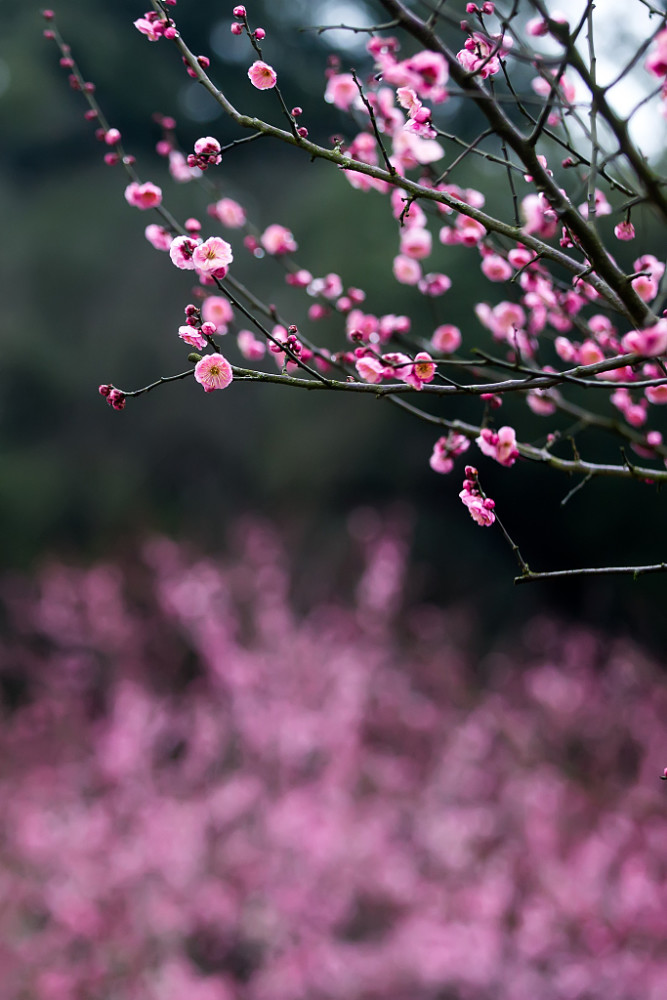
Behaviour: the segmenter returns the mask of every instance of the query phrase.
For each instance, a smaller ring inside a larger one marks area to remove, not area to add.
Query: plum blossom
[[[234,314],[232,306],[224,296],[214,295],[210,295],[205,298],[201,307],[201,314],[204,321],[214,324],[217,333],[224,334],[227,332],[227,325],[232,322],[234,318]]]
[[[403,254],[399,254],[394,258],[393,265],[393,272],[394,276],[399,283],[409,285],[416,285],[421,278],[422,274],[421,267],[417,261]]]
[[[226,269],[233,259],[233,253],[230,244],[219,237],[209,237],[206,241],[198,243],[192,253],[192,260],[196,269],[203,274],[215,274]]]
[[[157,41],[164,35],[164,22],[152,11],[133,22],[135,28],[146,36],[149,41]]]
[[[394,188],[391,193],[390,199],[394,218],[400,219],[404,228],[410,228],[425,229],[427,222],[427,218],[425,213],[417,201],[410,202],[405,192],[399,188]]]
[[[402,230],[400,241],[400,253],[408,257],[418,260],[424,259],[430,255],[432,248],[432,238],[430,230],[413,227]]]
[[[408,111],[408,122],[404,125],[405,129],[425,139],[434,139],[437,134],[431,123],[431,111],[424,106],[413,89],[409,87],[403,87],[397,89],[397,97],[399,105]]]
[[[662,318],[654,325],[639,331],[631,331],[623,337],[621,343],[624,352],[640,354],[646,356],[655,356],[664,354],[667,350],[667,319]]]
[[[366,382],[377,384],[382,381],[387,371],[387,367],[381,360],[370,354],[364,355],[356,358],[355,365],[360,378]]]
[[[616,238],[622,241],[632,241],[635,237],[635,230],[633,224],[629,221],[626,220],[619,223],[615,226],[614,231]]]
[[[464,43],[464,48],[458,52],[456,57],[459,62],[469,73],[474,74],[478,73],[484,79],[499,72],[501,68],[500,59],[507,54],[511,45],[511,39],[506,39],[501,36],[494,38],[489,38],[478,32],[473,32]]]
[[[450,354],[458,350],[462,340],[461,332],[459,328],[450,324],[444,324],[437,327],[431,338],[431,343],[435,350],[442,354]]]
[[[444,156],[444,147],[434,139],[424,138],[411,132],[401,130],[393,135],[393,152],[392,161],[396,167],[406,170],[412,169],[418,165],[425,165],[436,162]]]
[[[163,251],[169,251],[173,238],[172,234],[161,226],[156,224],[151,224],[145,228],[145,236],[154,248]]]
[[[209,206],[208,213],[218,219],[225,227],[234,229],[243,227],[246,222],[246,213],[242,206],[237,202],[230,198],[223,198]]]
[[[206,338],[196,327],[188,325],[179,326],[178,336],[187,344],[200,350],[204,350],[208,345]]]
[[[358,87],[351,73],[344,73],[342,74],[332,74],[328,80],[324,96],[326,102],[334,105],[344,111],[349,111],[353,105],[361,105],[361,101]]]
[[[477,468],[467,465],[465,471],[467,477],[464,481],[462,490],[459,494],[460,499],[467,508],[472,518],[481,526],[491,526],[495,520],[495,515],[493,511],[495,503],[492,499],[483,497],[477,479]]]
[[[221,147],[218,140],[210,136],[198,138],[194,145],[194,153],[187,156],[187,162],[188,166],[198,168],[204,172],[209,166],[220,164],[222,158]]]
[[[431,382],[436,374],[437,367],[428,352],[422,351],[415,355],[415,363],[413,369],[413,376],[417,383],[415,387],[421,389],[423,384]]]
[[[178,183],[187,183],[191,181],[196,177],[201,176],[199,169],[196,167],[190,167],[183,153],[178,150],[171,150],[169,153],[169,171],[172,178]]]
[[[454,458],[464,453],[469,448],[470,442],[468,438],[461,434],[451,431],[446,436],[442,436],[436,441],[429,462],[431,469],[441,474],[448,474],[454,468]]]
[[[556,410],[556,395],[553,390],[545,389],[531,389],[526,396],[526,402],[530,410],[535,414],[539,416],[551,416]]]
[[[195,380],[200,383],[207,393],[218,389],[224,389],[232,382],[233,376],[231,365],[219,352],[204,356],[195,366],[194,373]]]
[[[290,230],[283,226],[278,224],[272,224],[267,227],[260,237],[260,241],[266,252],[272,255],[279,256],[295,251],[299,248]]]
[[[649,53],[645,63],[646,69],[659,78],[667,76],[667,29],[659,32],[654,41],[654,46]]]
[[[494,459],[500,464],[506,467],[511,467],[519,456],[516,439],[516,434],[513,428],[509,426],[503,426],[496,432],[488,428],[484,428],[476,439],[477,445],[484,454]]]
[[[266,344],[258,339],[250,330],[240,330],[237,336],[237,344],[240,352],[245,359],[252,361],[259,361],[264,357],[266,350]]]
[[[195,268],[195,264],[193,260],[193,252],[201,241],[185,235],[174,237],[171,242],[169,250],[171,259],[175,266],[181,269],[191,270]]]
[[[629,390],[624,387],[619,387],[611,394],[610,399],[611,403],[620,410],[627,422],[634,427],[641,427],[646,421],[647,417],[648,399],[643,397],[639,402],[635,402]]]
[[[419,291],[423,294],[430,297],[437,297],[447,292],[451,287],[451,280],[447,275],[440,273],[427,273],[418,283]]]
[[[551,238],[556,232],[558,228],[558,217],[542,194],[530,194],[523,198],[521,204],[521,213],[524,219],[524,232],[529,235],[534,234],[546,239]]]
[[[426,50],[422,50],[405,60],[404,65],[412,74],[413,85],[420,97],[441,104],[448,96],[445,87],[449,74],[448,66],[445,57],[440,53]]]
[[[503,282],[509,280],[513,273],[512,267],[506,259],[497,254],[491,254],[484,257],[482,261],[481,268],[484,275],[490,280],[496,282]]]
[[[595,212],[598,217],[609,215],[612,211],[612,207],[609,203],[604,193],[598,189],[595,189],[594,196],[595,208]],[[588,218],[589,207],[587,201],[578,206],[578,210],[584,218]]]
[[[131,182],[126,188],[124,194],[125,198],[129,204],[142,210],[147,210],[159,206],[162,201],[162,192],[160,187],[150,182],[146,182],[142,185],[137,182]]]
[[[257,60],[251,66],[248,71],[248,77],[255,88],[262,90],[270,89],[276,86],[277,80],[277,75],[274,69],[268,64],[261,60]]]

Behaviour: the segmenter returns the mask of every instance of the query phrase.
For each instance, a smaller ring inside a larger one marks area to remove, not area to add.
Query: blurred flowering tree
[[[188,154],[179,147],[174,118],[158,116],[164,134],[156,150],[168,159],[174,182],[198,181],[209,192],[208,221],[175,219],[158,184],[142,179],[118,129],[105,120],[91,84],[83,79],[48,10],[44,13],[73,87],[84,94],[108,164],[122,164],[130,177],[124,196],[131,206],[157,214],[145,231],[149,242],[197,280],[178,334],[189,350],[189,368],[133,391],[103,384],[99,390],[113,409],[160,386],[193,376],[208,393],[240,383],[270,383],[310,391],[345,392],[383,398],[437,429],[430,467],[447,475],[474,441],[481,454],[509,469],[520,461],[577,477],[573,491],[597,476],[637,481],[639,489],[667,481],[659,409],[667,400],[667,321],[660,312],[664,263],[642,245],[627,258],[626,244],[641,236],[651,213],[663,224],[667,216],[666,180],[643,152],[636,126],[660,127],[667,94],[667,33],[665,12],[646,0],[633,0],[633,17],[642,18],[646,30],[622,65],[595,46],[601,26],[592,0],[583,0],[569,18],[538,1],[468,4],[460,10],[443,0],[413,4],[376,0],[377,23],[317,26],[319,34],[334,29],[366,34],[369,65],[362,73],[333,57],[326,71],[324,98],[347,116],[346,133],[321,140],[297,103],[280,89],[280,52],[270,53],[271,39],[242,4],[230,9],[230,33],[248,50],[248,104],[262,113],[241,112],[229,99],[225,79],[230,67],[212,68],[207,55],[194,55],[179,32],[174,0],[152,0],[152,8],[133,24],[150,41],[174,44],[189,74],[218,102],[237,132],[228,143],[202,135]],[[366,303],[363,272],[348,289],[337,272],[318,276],[317,261],[298,262],[298,236],[280,221],[258,230],[240,203],[226,195],[215,168],[241,144],[254,143],[263,157],[269,142],[282,142],[331,165],[356,189],[384,196],[397,224],[398,244],[387,253],[387,276],[433,303],[433,329],[417,329],[409,316],[382,312],[382,303]],[[485,493],[475,466],[467,464],[460,498],[478,525],[499,525],[518,559],[518,582],[571,573],[662,572],[667,562],[534,573],[501,522],[496,504]],[[261,278],[249,289],[234,275],[234,256],[242,247],[257,259],[269,255],[281,263],[296,298],[285,317],[262,295]],[[451,247],[468,247],[476,279],[456,289],[446,271]],[[469,299],[470,323],[463,331],[447,320],[447,295]],[[463,100],[468,108],[465,137],[446,131],[448,103]],[[487,168],[488,192],[462,185],[471,158],[481,159]],[[475,421],[457,416],[456,405],[479,400]],[[635,105],[620,112],[618,95],[637,92]],[[222,353],[221,338],[234,328],[237,346]],[[616,441],[615,459],[604,462],[606,436]],[[339,339],[335,349],[323,346],[326,327]],[[272,355],[279,372],[261,366]]]
[[[54,564],[30,585],[2,581],[6,610],[0,652],[0,810],[0,971],[4,995],[29,1000],[397,1000],[491,1000],[500,996],[521,1000],[662,1000],[667,969],[665,801],[656,778],[656,762],[663,754],[667,689],[657,667],[632,645],[536,620],[508,650],[474,663],[459,615],[425,607],[401,612],[405,539],[367,515],[355,517],[355,546],[365,559],[353,606],[320,602],[299,619],[290,606],[287,561],[273,535],[257,524],[239,524],[237,554],[226,566],[193,556],[167,540],[153,539],[132,567],[104,564],[82,571]]]

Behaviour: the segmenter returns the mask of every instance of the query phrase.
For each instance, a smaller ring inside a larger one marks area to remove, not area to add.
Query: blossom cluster
[[[667,33],[663,25],[648,36],[619,74],[646,93],[624,124],[597,86],[593,50],[593,7],[586,55],[567,16],[554,10],[523,23],[517,6],[505,17],[492,2],[466,4],[466,18],[450,27],[456,44],[444,44],[437,15],[424,21],[389,0],[379,0],[380,6],[399,14],[388,28],[371,30],[365,43],[368,73],[360,74],[332,55],[325,71],[324,97],[346,125],[322,147],[310,139],[299,104],[291,108],[277,85],[278,73],[263,56],[271,41],[263,27],[252,27],[246,5],[231,8],[230,30],[249,51],[245,71],[255,89],[275,91],[265,99],[267,120],[237,112],[218,85],[208,56],[183,56],[188,74],[204,83],[239,130],[252,128],[255,134],[225,141],[225,156],[239,143],[260,138],[289,142],[312,158],[332,161],[354,190],[383,196],[397,233],[387,274],[401,287],[393,290],[420,315],[428,308],[431,322],[381,309],[368,300],[359,276],[345,274],[345,267],[323,274],[297,260],[299,237],[283,222],[254,223],[237,191],[227,192],[225,178],[213,178],[207,225],[233,231],[208,235],[198,217],[177,223],[164,206],[161,186],[140,180],[122,147],[120,130],[108,126],[49,17],[48,36],[57,40],[73,86],[87,96],[98,139],[108,147],[104,161],[125,166],[131,176],[124,195],[130,206],[157,213],[144,233],[151,244],[199,282],[189,294],[198,300],[202,315],[178,328],[183,342],[208,356],[189,355],[195,378],[209,391],[229,385],[232,367],[216,338],[233,328],[239,356],[253,364],[274,359],[281,379],[299,387],[315,378],[321,387],[388,396],[414,391],[420,398],[404,404],[417,416],[442,428],[429,463],[436,472],[447,472],[472,440],[485,456],[510,469],[520,454],[577,474],[629,476],[647,482],[666,480],[667,453],[658,408],[667,402],[667,320],[660,314],[665,265],[648,245],[619,263],[617,259],[643,231],[634,225],[647,207],[667,219],[664,185],[634,142],[631,127],[634,114],[666,97]],[[179,146],[174,119],[155,115],[163,134],[156,147],[177,184],[202,180],[202,172],[221,163],[223,146],[213,135],[196,138],[187,156]],[[229,266],[244,251],[258,262],[267,256],[284,269],[286,283],[303,298],[280,315],[274,303],[240,287]],[[620,444],[616,466],[599,465],[563,450],[569,420],[576,415],[578,433],[613,433]],[[148,13],[134,24],[150,40],[177,35],[175,21],[165,13]],[[468,396],[478,408],[472,424],[434,412],[435,401]],[[484,121],[473,141],[447,131],[457,115],[451,94],[473,114]],[[466,489],[464,502],[480,524],[493,523],[492,508]],[[496,187],[481,190],[487,170],[506,186],[506,206],[496,207]],[[451,305],[464,294],[469,297],[469,321],[454,326]],[[225,298],[231,305],[220,323],[206,317],[207,302]],[[332,349],[316,344],[318,323],[327,323],[339,339]],[[465,283],[451,277],[462,271],[452,265],[457,254],[468,254]],[[627,456],[629,449],[657,466],[634,468]],[[473,187],[468,166],[476,156],[484,164]],[[542,433],[534,418],[554,418],[552,428]],[[512,405],[512,416],[497,420],[495,410]],[[282,128],[270,122],[271,107],[280,112]],[[560,62],[544,46],[560,46]],[[576,392],[587,388],[586,407]]]
[[[360,511],[354,537],[364,563],[352,607],[333,595],[297,615],[288,598],[293,580],[275,534],[248,521],[234,528],[238,554],[224,563],[154,538],[130,567],[104,562],[83,570],[52,563],[33,582],[0,580],[5,611],[0,649],[1,691],[11,693],[22,677],[21,697],[0,703],[3,905],[0,909],[0,975],[5,996],[50,1000],[90,997],[153,1000],[279,1000],[323,996],[335,1000],[432,1000],[437,996],[555,1000],[662,1000],[666,971],[667,805],[662,773],[667,692],[662,669],[635,645],[545,620],[534,620],[521,635],[507,636],[480,664],[477,642],[467,640],[461,608],[402,607],[406,538]]]

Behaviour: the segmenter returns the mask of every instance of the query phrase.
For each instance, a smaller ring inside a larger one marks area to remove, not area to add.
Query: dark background
[[[1,3],[0,80],[0,209],[3,221],[0,417],[2,561],[6,567],[29,568],[55,554],[82,561],[131,550],[146,531],[158,529],[213,551],[223,549],[241,514],[259,513],[279,524],[304,581],[295,600],[306,602],[314,580],[321,592],[347,585],[340,541],[352,511],[367,505],[408,521],[413,526],[412,598],[474,602],[486,637],[546,606],[658,645],[664,640],[664,578],[583,580],[513,587],[516,564],[499,532],[474,526],[457,499],[463,468],[444,478],[427,465],[436,431],[374,398],[292,392],[280,387],[239,386],[207,397],[191,379],[131,402],[121,414],[105,406],[96,389],[104,381],[129,389],[183,369],[187,351],[176,337],[192,282],[146,242],[142,229],[153,219],[125,204],[123,169],[105,167],[80,95],[70,91],[54,45],[43,39],[38,7],[16,1]],[[346,284],[364,287],[370,313],[407,312],[426,337],[439,322],[458,323],[470,343],[485,340],[471,306],[482,297],[494,304],[506,295],[480,274],[475,253],[437,246],[428,267],[451,274],[453,289],[435,304],[393,281],[389,268],[399,240],[385,198],[355,191],[325,163],[310,164],[293,150],[264,141],[229,155],[212,177],[222,194],[238,197],[259,229],[275,221],[290,226],[299,244],[298,261],[319,276],[337,270]],[[180,219],[193,214],[205,223],[209,196],[194,184],[174,186],[154,148],[160,134],[151,117],[156,110],[176,116],[183,149],[207,133],[227,142],[237,135],[197,84],[189,82],[171,45],[149,42],[132,27],[141,3],[62,0],[56,7],[58,24],[110,122],[122,131],[126,149],[136,155],[140,177],[163,185],[167,207]],[[663,497],[649,486],[592,482],[562,509],[560,502],[574,484],[553,472],[518,466],[510,472],[481,457],[473,447],[467,458],[480,466],[484,486],[533,569],[657,561],[667,556]],[[248,7],[253,24],[267,28],[264,56],[276,69],[288,104],[300,104],[313,139],[355,133],[348,120],[321,100],[330,36],[297,32],[299,24],[325,22],[333,4],[253,2]],[[253,92],[245,75],[252,56],[247,41],[229,35],[232,5],[181,1],[174,13],[189,47],[212,56],[212,76],[238,105],[279,121],[273,95]],[[282,269],[274,260],[254,261],[235,236],[234,274],[303,327],[307,300],[285,288]],[[469,160],[454,181],[484,190],[491,210],[508,200],[502,178]],[[496,415],[535,442],[542,441],[548,425],[515,404]],[[478,124],[457,99],[444,106],[446,128],[473,137]],[[645,229],[636,247],[616,246],[618,260],[626,264],[639,252],[663,252],[658,229]],[[619,455],[615,444],[582,435],[577,439],[586,457],[612,461]],[[343,52],[343,70],[354,64],[363,75],[372,69],[362,47]],[[334,322],[310,331],[333,347],[343,347]],[[480,420],[479,403],[468,403],[444,414]],[[385,20],[373,3],[349,6]]]

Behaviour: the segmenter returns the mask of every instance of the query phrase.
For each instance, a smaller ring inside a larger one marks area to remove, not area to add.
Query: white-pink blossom
[[[201,384],[207,393],[218,389],[224,389],[232,382],[233,376],[231,365],[224,356],[218,353],[214,353],[205,356],[195,365],[194,374],[195,379]]]
[[[266,252],[272,255],[279,256],[295,251],[299,248],[290,230],[279,224],[272,224],[267,227],[260,237],[260,241]]]
[[[496,432],[488,428],[484,428],[476,439],[476,443],[484,454],[494,459],[503,466],[509,467],[514,464],[519,455],[517,446],[515,430],[509,426],[503,426]]]
[[[163,251],[169,251],[173,237],[169,231],[157,224],[149,224],[145,230],[145,236],[154,248]]]
[[[624,352],[640,354],[646,356],[655,356],[664,354],[667,350],[667,319],[662,318],[654,325],[639,331],[631,331],[622,338],[622,347]]]
[[[277,80],[277,75],[274,69],[268,64],[261,60],[257,60],[251,66],[248,71],[248,77],[255,88],[262,90],[270,89],[276,86]]]
[[[264,357],[266,350],[266,344],[260,340],[250,330],[240,330],[237,336],[237,344],[240,352],[245,359],[252,361],[259,361]]]
[[[392,268],[394,276],[398,282],[408,285],[416,285],[419,281],[422,275],[421,267],[417,261],[400,253],[394,259]]]
[[[171,243],[169,249],[171,259],[175,266],[181,269],[192,270],[195,266],[193,259],[193,253],[197,246],[201,241],[185,235],[174,237]]]
[[[222,198],[214,204],[209,207],[209,213],[218,219],[225,227],[234,229],[244,226],[246,221],[246,214],[244,208],[237,202],[230,198]]]
[[[142,185],[137,182],[131,182],[125,189],[124,196],[128,203],[134,207],[144,210],[154,208],[160,205],[162,200],[162,192],[160,187],[150,182],[146,182]]]
[[[218,333],[223,334],[227,332],[227,325],[232,322],[234,318],[234,314],[232,306],[224,296],[216,295],[210,295],[205,298],[201,307],[201,314],[203,320],[214,324]]]
[[[326,102],[333,104],[340,109],[344,111],[348,111],[352,105],[361,103],[358,87],[351,73],[344,73],[342,74],[332,74],[328,80],[324,96]]]
[[[437,327],[431,337],[431,343],[435,350],[442,354],[450,354],[454,352],[459,348],[462,338],[460,329],[454,325],[448,324],[444,324]]]
[[[233,253],[230,244],[221,238],[213,236],[198,244],[193,250],[192,257],[195,268],[203,274],[213,274],[226,269],[233,259]]]

